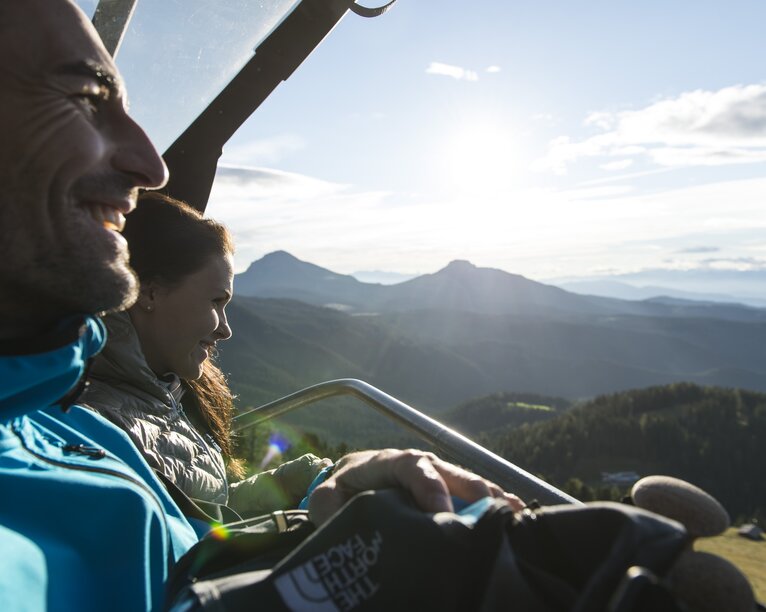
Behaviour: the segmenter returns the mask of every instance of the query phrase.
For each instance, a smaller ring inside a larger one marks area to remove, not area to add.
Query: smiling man
[[[126,113],[123,87],[110,58],[98,41],[84,16],[65,2],[3,3],[0,27],[0,133],[4,134],[0,155],[0,178],[3,188],[0,198],[0,281],[3,286],[1,332],[6,336],[43,329],[59,319],[64,312],[81,313],[120,307],[134,299],[136,282],[128,266],[127,247],[117,232],[134,205],[137,187],[157,187],[166,181],[166,168],[144,133]]]
[[[0,559],[0,607],[5,610],[146,610],[161,604],[168,569],[196,540],[196,535],[128,440],[94,414],[69,404],[89,358],[99,350],[105,338],[102,325],[88,315],[132,304],[137,290],[125,242],[119,232],[135,201],[137,189],[162,186],[166,179],[166,167],[142,130],[127,116],[123,86],[113,64],[86,18],[75,6],[63,0],[26,0],[0,4],[0,333]]]
[[[119,234],[125,215],[134,207],[137,189],[160,187],[166,180],[166,167],[140,127],[127,116],[122,80],[87,19],[70,0],[7,0],[0,3],[0,319],[0,607],[4,610],[144,610],[161,608],[168,571],[198,537],[135,448],[121,431],[98,415],[74,404],[87,363],[104,345],[104,326],[92,315],[130,306],[138,294],[124,239]],[[408,488],[425,511],[451,510],[450,492],[469,501],[488,495],[505,498],[517,507],[520,502],[491,483],[423,452],[390,450],[350,454],[339,461],[333,474],[308,499],[313,520],[321,524],[359,490],[397,486]]]

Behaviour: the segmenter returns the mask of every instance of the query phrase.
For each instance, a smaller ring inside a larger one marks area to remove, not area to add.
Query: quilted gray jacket
[[[296,506],[319,471],[333,463],[328,459],[320,459],[312,454],[307,454],[268,471],[259,473],[239,482],[227,484],[225,464],[219,448],[210,435],[198,432],[185,414],[181,405],[182,388],[177,378],[169,383],[159,379],[146,363],[137,334],[127,313],[109,314],[103,319],[108,331],[108,341],[104,349],[95,360],[89,372],[89,386],[78,402],[99,412],[127,433],[151,467],[162,473],[188,496],[196,500],[229,505],[242,516],[252,516]]]
[[[167,383],[159,379],[149,367],[142,352],[137,334],[126,312],[103,317],[108,331],[108,342],[91,367],[89,374],[90,383],[80,400],[85,405],[96,410],[126,432],[142,453],[151,467],[162,473],[191,498],[226,505],[229,496],[225,465],[220,451],[211,436],[197,431],[186,415],[181,404],[182,387],[177,377]]]

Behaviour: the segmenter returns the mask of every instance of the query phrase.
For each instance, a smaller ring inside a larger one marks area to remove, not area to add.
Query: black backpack
[[[486,498],[459,513],[426,514],[416,508],[407,494],[396,489],[358,494],[329,521],[316,531],[302,511],[290,511],[228,526],[207,537],[190,550],[176,568],[169,589],[170,610],[262,611],[419,610],[516,610],[526,612],[576,611],[643,612],[682,612],[661,579],[690,541],[681,524],[628,505],[608,503],[528,509],[516,514],[502,501]]]

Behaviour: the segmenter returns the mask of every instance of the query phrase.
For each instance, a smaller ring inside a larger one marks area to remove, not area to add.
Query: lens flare
[[[260,464],[260,469],[264,469],[271,461],[280,456],[291,446],[290,442],[285,436],[278,432],[273,432],[269,438],[269,445],[266,453]]]
[[[210,533],[211,537],[217,540],[228,540],[231,534],[224,524],[217,523],[212,523]]]

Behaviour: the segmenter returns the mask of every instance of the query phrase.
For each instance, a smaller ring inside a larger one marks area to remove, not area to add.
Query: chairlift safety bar
[[[332,397],[350,395],[366,403],[414,433],[454,461],[471,469],[478,474],[496,483],[503,488],[518,495],[526,501],[536,500],[543,505],[566,504],[581,505],[580,501],[491,452],[451,429],[369,384],[357,379],[338,379],[317,384],[243,413],[234,418],[233,431],[240,431],[292,410]]]

